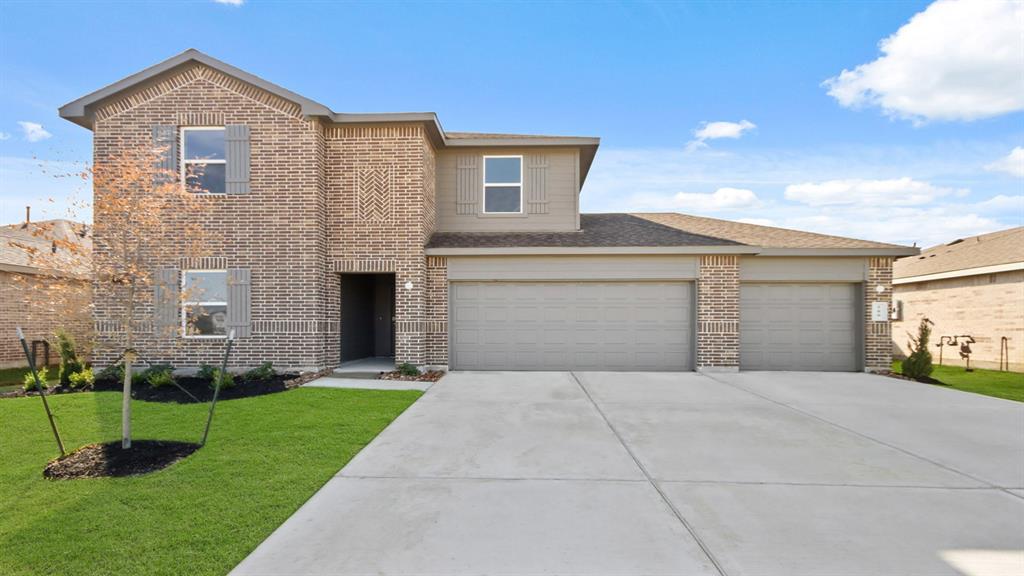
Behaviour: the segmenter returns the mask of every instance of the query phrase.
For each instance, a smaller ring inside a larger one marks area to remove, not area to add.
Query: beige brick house
[[[26,366],[26,360],[19,341],[15,336],[17,326],[22,327],[29,345],[35,342],[36,361],[41,365],[46,359],[44,342],[50,347],[49,361],[54,364],[59,360],[54,333],[59,329],[66,329],[77,341],[85,354],[91,338],[91,239],[88,227],[83,224],[66,220],[47,220],[0,226],[0,335],[0,368]]]
[[[972,366],[983,368],[999,368],[1001,358],[1011,371],[1024,372],[1024,226],[962,239],[923,250],[920,255],[901,258],[894,263],[894,290],[898,319],[894,324],[894,352],[899,357],[906,357],[908,333],[915,334],[921,318],[926,317],[933,322],[933,344],[938,344],[942,336],[958,336],[957,343],[963,344],[965,335],[973,338],[970,357]],[[965,366],[959,354],[959,346],[942,348],[943,365]],[[939,359],[938,349],[932,349],[935,362]]]
[[[596,138],[447,132],[433,113],[343,114],[191,49],[179,55],[62,107],[61,116],[93,131],[96,163],[128,145],[169,147],[163,163],[190,181],[188,166],[205,165],[200,184],[210,202],[199,217],[219,240],[208,257],[168,259],[154,271],[158,292],[200,287],[207,297],[152,305],[138,321],[156,326],[182,323],[177,335],[155,329],[140,345],[142,355],[184,366],[217,358],[227,330],[237,331],[237,362],[321,369],[370,355],[455,369],[606,369],[610,370],[771,369],[857,370],[887,367],[891,357],[889,308],[892,258],[917,252],[900,246],[673,214],[579,214],[579,199],[600,141]],[[96,295],[96,328],[115,331],[110,302]],[[107,258],[108,240],[96,233],[96,258]],[[99,351],[100,363],[116,357],[116,350]]]

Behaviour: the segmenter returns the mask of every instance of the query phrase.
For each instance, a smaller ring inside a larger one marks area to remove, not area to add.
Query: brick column
[[[886,302],[887,310],[891,310],[892,290],[892,258],[884,257],[874,257],[868,259],[868,276],[864,286],[864,366],[866,371],[883,370],[890,369],[892,358],[892,347],[891,324],[889,317],[884,321],[878,322],[872,321],[872,304],[876,302]],[[882,287],[884,291],[878,293],[878,286]]]
[[[738,370],[739,364],[739,257],[734,255],[709,255],[701,257],[697,288],[697,343],[696,364],[697,370]]]
[[[426,363],[432,366],[448,366],[448,288],[446,258],[442,257],[426,257],[427,282],[426,305],[425,315],[427,340],[426,345]]]

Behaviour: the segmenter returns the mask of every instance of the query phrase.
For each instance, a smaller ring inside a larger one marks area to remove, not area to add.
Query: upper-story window
[[[222,194],[226,193],[226,174],[225,129],[221,127],[183,127],[182,132],[182,178],[189,190],[197,193]]]
[[[185,270],[182,275],[182,331],[186,337],[226,337],[227,309],[227,272],[223,270]]]
[[[522,156],[484,156],[484,213],[522,213]]]

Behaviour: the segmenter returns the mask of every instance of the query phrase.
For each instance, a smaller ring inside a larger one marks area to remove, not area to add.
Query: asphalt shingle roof
[[[435,233],[428,244],[427,248],[485,248],[508,247],[645,247],[668,246],[707,246],[740,245],[737,242],[688,232],[629,214],[581,214],[581,230],[569,232],[532,232],[500,233],[478,232],[443,232]]]
[[[986,266],[1024,262],[1024,226],[1011,229],[965,238],[923,250],[920,255],[901,258],[894,263],[893,270],[894,278],[903,278],[954,271]]]
[[[92,238],[86,225],[72,221],[59,219],[20,224],[0,226],[0,266],[11,266],[20,269],[30,269],[61,272],[78,275],[90,274],[91,263]]]

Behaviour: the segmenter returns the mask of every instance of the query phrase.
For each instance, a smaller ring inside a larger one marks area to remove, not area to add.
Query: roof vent
[[[957,239],[947,244],[947,246],[951,246],[955,245],[964,241],[963,239]]]

